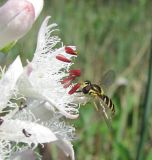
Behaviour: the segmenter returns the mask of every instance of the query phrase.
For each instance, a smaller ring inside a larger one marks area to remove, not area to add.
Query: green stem
[[[148,119],[150,115],[151,111],[152,101],[151,94],[152,96],[152,40],[151,38],[150,53],[149,64],[148,79],[147,86],[146,90],[145,97],[143,105],[144,110],[143,111],[143,115],[141,127],[140,137],[139,144],[137,150],[136,160],[141,160],[145,159],[144,156],[144,145],[147,138],[148,126]]]

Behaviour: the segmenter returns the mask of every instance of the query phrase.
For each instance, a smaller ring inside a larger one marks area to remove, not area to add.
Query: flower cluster
[[[44,20],[39,32],[38,37],[37,47],[32,61],[30,62],[23,68],[19,57],[11,64],[5,73],[1,73],[0,86],[1,95],[0,96],[0,147],[0,159],[14,159],[15,155],[14,152],[18,152],[18,155],[23,149],[24,152],[30,148],[35,148],[39,144],[55,142],[58,146],[62,148],[66,155],[71,157],[74,160],[74,153],[72,145],[70,141],[73,140],[75,128],[66,124],[63,120],[63,116],[73,119],[78,117],[79,115],[78,111],[80,102],[85,102],[85,98],[77,94],[76,90],[80,87],[80,83],[75,83],[76,78],[81,74],[79,69],[71,70],[70,68],[73,63],[73,59],[77,56],[76,47],[74,46],[63,46],[58,36],[53,36],[53,33],[56,29],[56,24],[48,25],[49,17]],[[61,47],[57,49],[54,47],[58,44],[61,44]],[[21,147],[15,147],[14,143],[19,145]]]

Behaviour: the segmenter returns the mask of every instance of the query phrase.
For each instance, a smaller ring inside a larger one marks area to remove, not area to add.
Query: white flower
[[[56,43],[61,44],[60,39],[56,36],[52,35],[55,30],[56,24],[47,25],[50,17],[47,17],[44,21],[40,29],[38,37],[37,47],[34,56],[33,60],[29,63],[19,81],[18,82],[18,88],[22,94],[23,94],[27,97],[44,100],[50,103],[52,107],[56,108],[65,116],[72,119],[77,118],[79,115],[78,111],[79,107],[79,102],[84,100],[80,97],[77,97],[77,94],[72,94],[80,87],[79,83],[75,84],[71,82],[76,79],[76,77],[80,76],[80,70],[70,70],[71,65],[73,64],[72,61],[77,55],[76,48],[75,46],[63,46],[63,45],[59,48],[55,50]]]
[[[11,118],[7,116],[1,117],[0,120],[0,143],[5,142],[6,144],[6,142],[10,145],[9,149],[8,147],[0,151],[0,155],[2,155],[3,159],[5,158],[6,159],[12,155],[14,151],[22,151],[24,148],[21,147],[16,150],[8,143],[9,141],[18,143],[22,142],[23,143],[29,148],[34,144],[35,148],[39,143],[49,143],[54,142],[60,147],[61,147],[67,156],[71,156],[72,160],[74,160],[74,153],[73,148],[70,142],[73,138],[73,136],[74,128],[65,124],[65,122],[58,120],[62,117],[59,115],[50,116],[50,119],[46,121],[43,121],[40,116],[37,120],[35,116],[30,110],[26,109],[28,110],[23,109],[16,113],[15,115],[11,113],[9,114],[12,114]],[[37,109],[40,109],[37,105]],[[44,114],[44,110],[43,108],[43,112]]]
[[[39,123],[43,123],[46,126],[51,129],[56,136],[57,137],[57,141],[53,142],[61,149],[62,149],[66,156],[70,156],[71,158],[71,160],[74,160],[75,159],[74,154],[73,146],[71,143],[71,142],[75,137],[75,133],[74,135],[75,129],[75,128],[71,126],[66,124],[62,119],[63,118],[61,114],[56,112],[57,113],[54,113],[48,110],[47,108],[50,108],[49,103],[47,102],[44,103],[43,101],[35,100],[30,100],[26,103],[28,107],[27,109],[30,108],[30,110],[34,115],[36,119],[39,119]],[[21,119],[32,119],[28,116],[27,118],[25,118],[24,113],[20,113],[18,118]],[[28,115],[30,115],[29,113]],[[27,117],[27,114],[26,115]]]
[[[29,148],[33,145],[36,147],[38,144],[54,142],[61,145],[60,148],[63,144],[66,147],[62,147],[68,157],[69,154],[72,158],[74,160],[74,152],[72,146],[70,142],[73,138],[73,133],[75,129],[72,127],[65,124],[66,123],[60,120],[62,116],[57,113],[53,113],[45,107],[46,103],[41,103],[41,101],[35,100],[26,99],[18,93],[17,89],[15,88],[17,80],[23,69],[19,57],[18,57],[8,69],[7,72],[2,74],[2,78],[0,80],[0,87],[1,91],[0,100],[0,109],[1,107],[0,116],[0,158],[4,160],[5,159],[10,159],[10,156],[16,151],[21,151],[25,149]],[[17,105],[18,101],[22,100],[22,98],[25,102],[27,107],[24,110],[23,104],[20,106]],[[20,145],[16,148],[17,145],[11,145],[14,143],[16,144],[21,143],[25,145],[22,148]],[[49,104],[46,105],[50,108]],[[16,102],[12,102],[12,98],[14,101]],[[45,116],[45,119],[42,118]]]
[[[36,19],[40,13],[43,7],[43,1],[45,0],[41,0],[35,1],[37,0],[8,0],[4,5],[0,7],[0,49],[4,47],[8,44],[12,42],[17,40],[23,36],[29,31]]]
[[[18,78],[22,72],[22,66],[19,57],[18,57],[9,68],[6,73],[7,74],[2,75],[2,77],[0,81],[0,89],[1,93],[0,98],[0,144],[4,145],[6,142],[11,141],[18,142],[22,142],[30,144],[34,143],[34,144],[50,142],[58,140],[57,139],[55,135],[49,128],[42,125],[38,124],[35,122],[24,121],[19,119],[13,119],[13,117],[18,110],[19,110],[19,105],[18,107],[16,103],[11,103],[10,99],[15,97],[16,95],[15,86]],[[1,148],[0,152],[1,158],[3,158],[11,151],[5,152],[10,149],[8,147],[3,149]],[[9,114],[6,113],[8,112]]]

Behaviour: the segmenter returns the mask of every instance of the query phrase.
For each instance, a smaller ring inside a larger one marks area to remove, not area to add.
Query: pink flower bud
[[[44,0],[9,0],[1,7],[0,8],[0,49],[4,47],[8,44],[12,42],[17,40],[26,34],[30,29],[43,8],[43,4]]]

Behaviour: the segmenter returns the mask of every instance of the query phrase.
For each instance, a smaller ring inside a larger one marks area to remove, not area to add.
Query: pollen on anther
[[[78,54],[70,47],[65,46],[65,51],[67,54],[76,55]]]
[[[77,89],[79,89],[81,85],[82,84],[78,83],[72,87],[72,89],[67,93],[71,95],[77,91]]]
[[[58,54],[56,57],[56,59],[61,60],[59,61],[70,63],[71,61],[71,60],[67,58],[63,55],[62,54]]]

